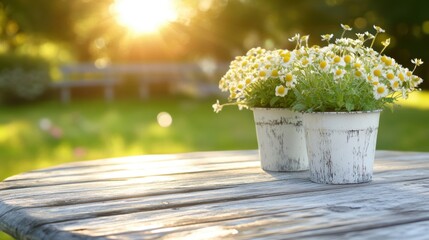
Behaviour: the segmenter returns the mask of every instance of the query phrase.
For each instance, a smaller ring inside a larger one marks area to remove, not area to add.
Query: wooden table
[[[307,172],[284,173],[266,172],[260,169],[257,151],[227,151],[166,155],[150,155],[73,163],[47,169],[29,172],[9,178],[0,184],[0,229],[20,239],[154,239],[159,238],[178,239],[332,239],[336,237],[343,239],[429,239],[429,153],[412,153],[385,151],[377,151],[373,183],[353,185],[326,185],[309,182]]]

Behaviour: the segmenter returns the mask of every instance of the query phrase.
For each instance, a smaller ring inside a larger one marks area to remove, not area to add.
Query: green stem
[[[372,48],[376,38],[378,34],[378,32],[377,32],[374,37],[371,43],[370,48]]]
[[[387,47],[388,46],[383,46],[385,47],[381,50],[380,54],[382,54]]]

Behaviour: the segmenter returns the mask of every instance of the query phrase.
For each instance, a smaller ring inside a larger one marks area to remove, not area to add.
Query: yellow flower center
[[[382,73],[380,69],[375,69],[373,72],[373,73],[375,76],[379,77],[383,74]]]
[[[375,81],[371,83],[375,86],[379,84],[379,82],[377,81]]]
[[[249,78],[248,77],[245,81],[246,84],[250,84],[251,83],[251,79]]]
[[[337,69],[335,73],[335,75],[339,76],[340,75],[341,75],[343,71],[341,69]]]
[[[385,63],[387,66],[393,65],[391,64],[393,63],[392,59],[388,58]]]
[[[266,72],[264,71],[260,71],[259,74],[260,77],[265,77],[266,76]]]
[[[333,60],[335,64],[336,63],[338,63],[342,60],[341,59],[339,56],[335,56]]]
[[[345,57],[344,55],[344,60],[347,64],[351,62],[352,58],[350,55],[346,55]]]
[[[409,77],[413,76],[412,75],[412,72],[410,71],[409,71],[405,74]]]
[[[394,79],[394,74],[392,73],[387,73],[386,77],[388,77],[386,78],[390,80]]]
[[[243,89],[244,87],[244,85],[240,83],[240,84],[237,85],[238,90],[239,89]]]
[[[385,62],[389,59],[385,56],[382,56],[381,59],[382,62],[387,63]]]
[[[403,73],[399,73],[398,76],[398,78],[402,81],[406,80],[405,79],[405,77]]]
[[[394,81],[392,85],[393,87],[394,88],[398,88],[399,87],[399,83],[400,82],[396,81],[395,82]]]
[[[277,92],[282,95],[283,94],[285,93],[285,87],[283,86],[281,86],[277,88]]]
[[[289,74],[286,74],[285,79],[287,82],[292,82],[293,80],[293,75],[291,73],[287,73]]]
[[[323,61],[319,63],[320,68],[323,69],[327,66],[327,62],[325,61]]]
[[[279,75],[278,70],[272,70],[271,76],[276,77],[280,76]]]
[[[248,62],[247,61],[243,61],[242,63],[242,67],[243,67],[247,66]]]
[[[377,93],[380,94],[381,94],[385,92],[385,88],[381,86],[377,87]]]
[[[287,52],[282,52],[281,55],[283,58],[288,57],[290,60],[291,54],[289,51],[285,51]]]
[[[307,58],[304,58],[302,61],[303,66],[304,65],[307,65],[309,62]]]
[[[354,63],[354,67],[356,68],[360,68],[361,67],[361,63]]]
[[[289,56],[284,56],[283,58],[283,62],[287,63],[288,62],[289,62],[291,57]]]
[[[360,77],[362,76],[362,73],[359,71],[355,71],[355,76]]]

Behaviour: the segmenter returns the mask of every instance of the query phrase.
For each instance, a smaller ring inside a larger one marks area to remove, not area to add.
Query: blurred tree
[[[386,29],[386,33],[381,35],[375,46],[376,50],[381,48],[380,42],[389,37],[393,40],[386,52],[407,67],[412,68],[411,58],[421,58],[429,64],[429,52],[422,50],[429,37],[429,16],[426,12],[429,6],[429,1],[423,1],[415,0],[394,2],[386,0],[373,1],[369,0],[326,0],[322,1],[304,0],[225,0],[221,1],[201,0],[184,0],[184,5],[192,9],[192,15],[186,27],[190,37],[186,48],[191,49],[193,53],[199,56],[209,55],[221,60],[228,60],[239,54],[243,54],[251,47],[262,46],[269,48],[282,48],[291,47],[287,39],[297,32],[303,35],[310,34],[310,43],[321,45],[320,34],[333,33],[338,37],[341,33],[340,23],[344,23],[353,27],[353,32],[375,31],[372,25],[378,25]],[[427,79],[429,75],[429,67],[417,68],[417,74]],[[425,81],[423,87],[429,88],[429,81]],[[354,37],[354,33],[348,36]]]
[[[387,0],[324,0],[320,1],[308,0],[174,0],[179,4],[179,19],[156,34],[137,36],[118,24],[110,6],[115,0],[37,0],[0,0],[5,18],[0,21],[2,42],[7,41],[10,49],[14,49],[20,43],[38,36],[37,41],[42,42],[46,39],[63,44],[74,56],[77,61],[98,61],[102,63],[134,61],[178,61],[210,58],[221,61],[228,61],[238,54],[242,54],[250,48],[256,46],[263,46],[267,48],[281,48],[292,47],[287,39],[295,33],[310,34],[310,43],[321,44],[320,35],[327,33],[339,35],[341,31],[339,24],[344,23],[354,27],[354,32],[373,31],[372,25],[379,25],[386,29],[386,34],[380,35],[380,41],[390,36],[392,43],[386,52],[407,67],[411,67],[410,57],[429,59],[429,52],[422,51],[429,36],[429,17],[425,11],[429,6],[429,1],[413,0],[392,2]],[[429,68],[420,68],[418,73],[426,79],[429,74]],[[429,86],[429,82],[424,85]]]

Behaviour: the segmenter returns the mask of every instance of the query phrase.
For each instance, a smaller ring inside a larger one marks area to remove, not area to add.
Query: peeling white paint
[[[261,160],[261,166],[264,170],[273,171],[300,171],[308,169],[308,161],[305,142],[304,128],[302,122],[302,113],[298,113],[287,109],[277,108],[253,108],[258,141],[259,153]]]
[[[362,183],[372,181],[373,165],[376,147],[376,142],[379,122],[380,110],[371,112],[353,112],[349,113],[345,112],[304,113],[303,118],[309,163],[310,171],[310,180],[318,183],[339,184]]]

